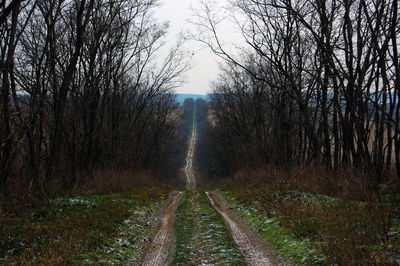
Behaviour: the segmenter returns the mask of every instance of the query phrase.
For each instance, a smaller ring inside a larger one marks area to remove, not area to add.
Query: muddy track
[[[188,150],[186,158],[185,175],[186,173],[186,189],[189,190],[194,190],[196,186],[196,183],[194,175],[192,166],[193,164],[193,158],[197,135],[197,124],[196,111],[196,107],[194,106],[193,112],[193,116],[192,120],[193,120],[192,128],[192,132],[191,136]]]
[[[223,198],[216,193],[212,192],[205,192],[212,205],[223,218],[227,225],[236,244],[243,254],[248,265],[262,266],[273,265],[283,265],[277,254],[264,242],[262,238],[242,222],[239,216],[232,212]]]
[[[167,263],[168,252],[169,246],[171,242],[173,231],[173,222],[174,214],[181,200],[184,193],[182,192],[177,192],[173,197],[171,201],[168,206],[163,209],[161,220],[156,230],[153,238],[140,261],[140,265],[146,265],[150,266],[161,265],[166,265]]]

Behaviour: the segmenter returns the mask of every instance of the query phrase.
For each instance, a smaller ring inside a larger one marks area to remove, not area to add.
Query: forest
[[[233,54],[221,35],[220,27],[223,15],[213,10],[211,2],[203,1],[196,14],[199,41],[208,46],[222,61],[220,77],[214,82],[209,104],[209,124],[204,141],[208,156],[208,177],[219,177],[236,197],[250,205],[265,211],[268,217],[279,217],[280,223],[300,237],[307,237],[325,243],[322,248],[331,261],[344,265],[379,264],[397,263],[385,259],[398,253],[398,234],[391,231],[398,222],[400,181],[400,73],[399,42],[400,30],[398,1],[336,1],[236,0],[231,3],[236,22],[246,45],[239,54]],[[339,205],[325,202],[315,195],[324,195],[341,200]],[[381,241],[383,250],[378,251],[370,246]],[[382,243],[393,243],[393,249]],[[354,200],[366,206],[354,204]],[[384,259],[378,259],[380,251]]]
[[[234,1],[234,5],[246,19],[240,26],[244,38],[251,49],[236,57],[226,52],[220,43],[216,31],[207,33],[211,36],[207,44],[225,61],[220,78],[215,82],[211,103],[217,124],[210,134],[217,144],[215,154],[231,155],[220,160],[227,174],[233,173],[240,165],[253,167],[250,164],[272,165],[285,168],[302,167],[319,167],[334,172],[351,169],[367,175],[370,182],[379,184],[384,176],[393,175],[400,179],[400,140],[399,136],[400,106],[400,74],[398,48],[399,24],[398,3],[393,1],[271,1]],[[217,28],[218,17],[204,4],[204,9],[207,14],[200,25],[201,30]]]
[[[164,179],[174,174],[174,167],[171,161],[174,155],[173,145],[180,116],[172,89],[180,83],[180,74],[185,71],[189,63],[180,47],[182,43],[178,43],[166,53],[160,53],[168,25],[152,21],[152,9],[158,5],[157,1],[57,1],[17,1],[2,1],[1,30],[1,117],[0,136],[0,189],[5,197],[37,194],[43,198],[57,190],[67,191],[85,184],[92,186],[97,182],[109,182],[102,179],[102,173],[107,172],[122,176],[124,171],[144,171]]]
[[[400,14],[397,0],[229,0],[222,11],[214,0],[196,0],[189,23],[195,30],[179,36],[174,44],[168,40],[169,23],[157,17],[157,8],[170,3],[155,0],[2,0],[0,7],[0,264],[74,265],[78,264],[161,265],[400,265]],[[189,48],[192,41],[209,50],[219,63],[218,78],[211,82],[208,95],[176,94],[185,82],[196,55]],[[223,37],[225,20],[233,21],[243,43]]]

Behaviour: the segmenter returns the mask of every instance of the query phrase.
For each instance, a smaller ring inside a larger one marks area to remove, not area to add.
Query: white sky
[[[210,82],[217,79],[219,70],[217,61],[218,59],[205,45],[195,41],[191,40],[186,43],[185,48],[189,50],[190,54],[194,53],[193,58],[192,68],[186,73],[185,78],[186,82],[180,87],[176,89],[176,93],[193,94],[205,94],[211,91]],[[159,21],[169,21],[170,26],[166,42],[172,44],[176,43],[178,36],[182,31],[195,33],[196,31],[195,27],[187,21],[190,19],[194,19],[192,8],[198,6],[198,0],[162,0],[162,6],[158,8],[155,15]],[[221,37],[225,43],[234,43],[238,42],[238,35],[234,29],[234,22],[226,22],[220,31]],[[226,5],[228,0],[218,0],[218,5]]]

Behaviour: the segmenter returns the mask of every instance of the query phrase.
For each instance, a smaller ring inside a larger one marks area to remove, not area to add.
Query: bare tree
[[[171,170],[171,146],[176,134],[178,116],[174,115],[176,104],[170,90],[181,83],[181,74],[189,67],[190,59],[182,49],[183,40],[179,41],[169,52],[162,52],[163,40],[168,28],[167,24],[154,22],[152,9],[158,5],[158,1],[131,0],[111,1],[63,1],[58,0],[44,1],[27,1],[2,1],[3,8],[2,19],[7,18],[1,25],[2,33],[1,37],[3,61],[2,67],[1,128],[1,190],[23,182],[28,192],[40,192],[45,196],[55,184],[62,184],[67,190],[83,181],[79,177],[84,176],[90,179],[94,171],[101,169],[129,169],[136,171],[152,166],[154,172]]]
[[[247,100],[256,97],[271,108],[267,110],[259,109],[258,117],[267,116],[269,119],[260,119],[251,127],[246,129],[247,134],[260,131],[267,121],[273,121],[273,134],[263,135],[275,146],[279,146],[277,153],[284,156],[277,159],[287,165],[304,165],[324,163],[326,169],[336,171],[341,167],[358,169],[370,175],[372,182],[379,183],[384,172],[389,174],[392,163],[392,152],[398,158],[398,151],[393,151],[393,140],[396,146],[398,138],[398,118],[396,114],[399,99],[397,73],[398,67],[397,40],[399,32],[399,25],[396,1],[321,1],[317,0],[289,1],[285,0],[263,1],[256,0],[248,1],[237,0],[230,2],[240,14],[236,22],[249,49],[241,58],[229,53],[218,33],[218,25],[221,21],[217,12],[211,10],[210,3],[203,1],[201,10],[197,10],[197,19],[195,23],[199,28],[202,42],[208,45],[212,51],[227,62],[242,69],[234,75],[225,71],[222,80],[237,80],[239,76],[248,76],[255,81],[251,83],[244,82],[245,86],[223,81],[216,86],[216,101],[225,107],[218,107],[222,117],[244,102],[236,97],[241,94],[246,95]],[[223,124],[233,132],[240,128],[239,123]],[[239,119],[246,119],[247,115],[241,115]],[[261,94],[256,90],[261,87]]]

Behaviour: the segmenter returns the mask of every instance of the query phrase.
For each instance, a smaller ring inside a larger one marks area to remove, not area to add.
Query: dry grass
[[[154,176],[153,173],[140,170],[130,169],[111,169],[106,169],[96,170],[89,172],[82,172],[77,174],[77,182],[73,184],[63,182],[62,180],[70,180],[70,178],[65,176],[54,180],[46,185],[45,191],[40,191],[36,188],[33,188],[33,180],[29,179],[16,179],[8,185],[7,190],[0,193],[0,212],[11,211],[22,207],[37,206],[44,204],[50,199],[59,196],[82,195],[95,195],[113,193],[125,192],[140,186],[158,186],[166,183]]]
[[[266,168],[255,171],[241,171],[234,177],[235,181],[225,186],[239,200],[253,205],[270,216],[278,217],[282,225],[287,228],[299,238],[311,239],[316,247],[324,252],[330,263],[337,263],[341,265],[380,264],[393,264],[400,263],[400,195],[395,193],[381,193],[368,184],[367,178],[352,172],[342,172],[335,176],[320,169],[296,169],[289,173],[278,169]]]
[[[123,192],[128,191],[135,187],[142,186],[157,186],[161,184],[160,180],[150,173],[142,171],[138,172],[131,170],[119,170],[108,169],[104,170],[99,170],[93,173],[91,177],[89,178],[82,177],[80,182],[73,188],[73,193],[88,195],[105,194],[119,192]]]

